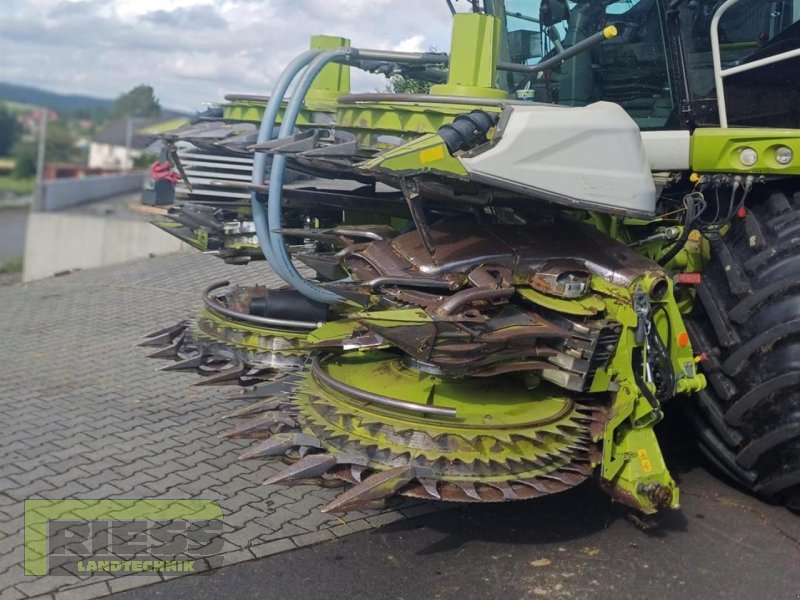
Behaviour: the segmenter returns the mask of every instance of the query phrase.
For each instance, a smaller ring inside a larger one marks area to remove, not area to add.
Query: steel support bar
[[[724,69],[722,68],[719,35],[719,26],[721,19],[728,10],[741,0],[728,0],[721,5],[712,18],[710,35],[711,39],[714,75],[720,123],[720,127],[727,128],[728,124],[727,109],[724,88],[724,78],[735,74],[749,71],[780,62],[791,58],[800,57],[800,49],[792,50],[748,63]]]
[[[584,52],[601,43],[616,36],[618,32],[614,26],[609,26],[604,29],[569,47],[560,53],[535,65],[527,65],[502,62],[497,64],[497,70],[533,74],[558,66],[563,62],[579,54]]]
[[[219,314],[238,320],[268,327],[276,327],[290,329],[301,329],[312,330],[322,326],[323,323],[272,318],[240,313],[222,305],[210,295],[212,291],[229,285],[230,281],[222,281],[211,285],[204,291],[202,299],[205,306],[210,310]]]
[[[351,386],[334,378],[324,371],[319,357],[315,355],[312,362],[311,372],[314,377],[320,384],[326,386],[335,391],[367,403],[378,404],[424,414],[457,417],[456,409],[444,407],[438,407],[401,400],[362,390]]]

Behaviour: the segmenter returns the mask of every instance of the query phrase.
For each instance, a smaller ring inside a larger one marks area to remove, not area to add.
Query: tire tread
[[[687,317],[687,327],[696,350],[709,356],[701,366],[711,385],[696,397],[687,413],[697,432],[701,448],[719,468],[756,493],[794,507],[800,506],[800,191],[795,180],[792,190],[774,186],[752,191],[744,217],[737,218],[726,236],[712,243],[712,260],[699,288],[694,312]]]

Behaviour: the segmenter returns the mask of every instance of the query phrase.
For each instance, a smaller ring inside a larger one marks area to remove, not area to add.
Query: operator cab
[[[674,129],[689,126],[718,124],[711,38],[711,19],[723,2],[710,0],[507,0],[485,2],[485,8],[504,22],[504,35],[501,60],[532,66],[610,25],[615,25],[619,35],[553,68],[534,74],[499,72],[497,83],[517,99],[580,106],[603,100],[620,104],[643,130]],[[721,66],[727,68],[800,47],[800,0],[742,0],[723,14],[719,25]],[[800,127],[800,59],[792,59],[730,77],[725,89],[731,125]]]

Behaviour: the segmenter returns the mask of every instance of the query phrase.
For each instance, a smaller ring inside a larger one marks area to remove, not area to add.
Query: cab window
[[[498,84],[519,99],[579,106],[602,100],[618,103],[634,118],[642,129],[664,128],[673,116],[675,104],[671,89],[664,38],[664,25],[658,0],[625,0],[614,2],[595,1],[569,2],[565,0],[508,0],[494,3],[494,12],[505,22],[502,60],[524,64],[535,64],[582,40],[612,24],[617,26],[619,36],[563,63],[558,67],[534,75],[499,73]]]

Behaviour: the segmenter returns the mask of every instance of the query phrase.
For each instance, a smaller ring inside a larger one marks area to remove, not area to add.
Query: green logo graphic
[[[26,575],[44,576],[48,574],[48,526],[55,522],[82,525],[87,528],[85,544],[71,543],[82,549],[89,546],[94,534],[87,529],[90,523],[113,523],[116,529],[129,529],[126,548],[133,554],[146,542],[133,543],[133,539],[138,536],[141,540],[147,523],[221,521],[223,513],[217,502],[209,500],[25,500],[25,514],[25,549],[24,568]],[[114,571],[137,572],[160,570],[194,570],[193,561],[133,561],[119,560],[117,555],[113,561],[80,561],[77,566],[79,571]]]

